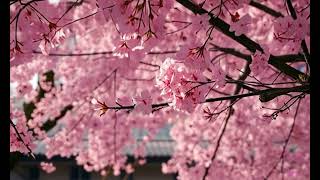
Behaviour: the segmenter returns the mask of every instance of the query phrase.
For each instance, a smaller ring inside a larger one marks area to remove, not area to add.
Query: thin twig
[[[272,174],[274,170],[275,170],[281,160],[282,162],[281,167],[281,171],[283,174],[283,165],[285,156],[285,152],[290,139],[294,129],[295,125],[296,119],[300,105],[301,99],[300,97],[297,105],[296,113],[295,111],[293,122],[291,127],[290,130],[289,134],[285,141],[285,143],[282,150],[279,160],[272,168],[268,173],[264,179],[265,180],[267,180]]]
[[[21,136],[19,131],[17,130],[16,126],[10,118],[10,124],[14,129],[19,141],[27,148],[28,152],[29,155],[35,159],[35,157],[33,153],[32,152],[32,151],[28,145],[26,144],[25,143]]]

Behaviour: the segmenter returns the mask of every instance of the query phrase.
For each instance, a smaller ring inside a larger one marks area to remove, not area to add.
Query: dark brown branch
[[[210,44],[214,47],[209,49],[211,51],[220,51],[234,56],[237,57],[241,58],[247,61],[251,61],[251,56],[248,54],[241,53],[241,52],[236,50],[233,48],[231,48],[221,47],[215,44],[211,43]],[[284,63],[291,62],[299,62],[303,60],[304,58],[302,54],[285,54],[287,55],[273,56],[282,62]]]
[[[90,52],[82,53],[50,53],[49,56],[81,56],[87,56],[104,55],[109,55],[115,52],[111,51],[102,51],[100,52],[96,52],[88,53]],[[146,54],[151,55],[168,54],[175,53],[178,51],[172,50],[170,51],[160,51],[150,52]],[[146,65],[158,68],[159,69],[160,67],[161,66],[149,63],[142,61],[140,61],[140,63]],[[37,51],[33,51],[34,54],[42,54],[41,52]]]
[[[105,55],[115,53],[112,51],[103,51],[99,52],[95,52],[89,53],[91,52],[79,53],[49,53],[48,56],[88,56],[101,55]],[[168,54],[172,54],[178,52],[177,50],[169,50],[167,51],[153,51],[146,53],[149,55],[155,55]],[[42,54],[42,52],[37,51],[33,51],[34,54]]]
[[[216,17],[211,13],[188,0],[177,0],[178,4],[179,3],[196,14],[207,14],[212,18],[209,20],[210,24],[214,25],[218,30],[224,34],[237,42],[247,48],[250,52],[254,53],[257,50],[263,52],[263,50],[261,46],[257,43],[246,36],[244,35],[236,36],[234,32],[229,32],[230,25],[225,22],[221,19],[217,17]],[[275,56],[271,55],[269,61],[267,62],[285,74],[297,80],[302,76],[306,76],[305,74],[295,69],[290,66],[279,61]]]
[[[211,162],[210,166],[205,169],[205,173],[202,179],[203,180],[205,180],[209,172],[209,170],[211,166],[212,165],[214,160],[216,157],[218,150],[219,149],[222,138],[225,133],[227,125],[231,116],[233,113],[233,111],[231,107],[229,107],[229,110],[223,126],[222,132],[220,134],[217,141],[217,144],[212,157],[211,158]]]
[[[21,136],[19,131],[17,130],[16,126],[10,118],[10,124],[14,129],[19,141],[26,147],[29,152],[28,153],[29,155],[35,159],[35,157],[33,153],[32,152],[32,151],[28,145],[26,144],[25,143]]]
[[[299,71],[284,63],[289,62],[296,62],[303,58],[304,57],[300,54],[290,54],[286,55],[276,56],[271,55],[269,59],[268,63],[272,65],[278,69],[286,69],[286,72],[283,73],[294,75],[294,79],[299,80],[300,80],[301,75],[302,77],[306,76],[306,75]],[[251,62],[251,56],[247,54],[244,54],[232,48],[228,48],[220,47],[214,44],[211,44],[215,47],[209,50],[217,50],[230,54],[248,61]]]
[[[140,63],[146,65],[158,68],[159,70],[160,68],[160,66],[158,65],[153,64],[142,61],[140,61]]]
[[[72,8],[80,5],[83,3],[83,0],[78,1],[80,0],[76,0],[75,2],[71,2],[71,4],[67,9],[57,21],[56,24],[69,12]]]
[[[104,51],[100,52],[96,52],[88,53],[90,52],[80,53],[49,53],[48,56],[87,56],[102,55],[111,54],[114,52],[112,51]],[[37,51],[33,51],[34,54],[42,54],[42,52]]]
[[[229,81],[231,83],[235,83],[239,85],[241,85],[242,88],[247,90],[250,91],[254,92],[258,91],[258,90],[245,84],[246,82],[239,80],[233,80],[230,76],[226,76],[227,81]]]
[[[284,17],[284,15],[277,11],[276,11],[273,9],[267,6],[255,1],[256,0],[251,0],[249,4],[250,5],[271,15],[277,18],[280,17]]]
[[[166,35],[173,34],[183,30],[189,27],[192,23],[189,23],[187,24],[181,28],[178,29],[170,32],[167,32]]]
[[[19,1],[22,6],[23,4],[23,7],[19,9],[18,13],[17,14],[10,22],[11,25],[16,19],[18,19],[22,11],[32,3],[36,2],[45,1],[43,0],[32,0],[26,3],[21,3],[21,1]]]
[[[250,3],[251,6],[256,7],[256,8],[261,10],[277,18],[280,17],[284,17],[284,15],[279,12],[276,11],[271,8],[268,7],[259,3],[254,1],[255,0],[251,0]],[[307,47],[305,40],[302,40],[301,45],[301,47],[304,53],[305,58],[307,61],[309,65],[310,63],[310,54]],[[293,18],[293,19],[297,19],[297,15],[293,6],[291,2],[291,0],[287,0],[287,5],[290,13]]]
[[[282,150],[279,160],[272,168],[268,173],[264,179],[265,180],[266,180],[271,176],[273,172],[276,168],[281,160],[284,161],[285,153],[286,149],[293,132],[295,125],[297,115],[300,105],[301,99],[300,97],[297,105],[297,108],[295,113],[292,125],[290,129],[289,135],[288,136],[285,140],[285,143]],[[282,174],[283,172],[283,162],[281,168]]]
[[[286,3],[289,10],[290,14],[293,18],[293,19],[297,19],[297,16],[294,8],[291,2],[291,0],[286,0]]]
[[[304,58],[302,54],[289,54],[285,55],[275,56],[277,59],[284,63],[291,62],[299,62],[303,60]]]
[[[225,124],[223,126],[222,132],[218,138],[216,147],[213,155],[211,158],[211,162],[210,166],[205,168],[205,172],[203,177],[202,180],[205,180],[207,175],[208,175],[209,171],[210,168],[214,161],[217,154],[217,152],[220,146],[220,141],[221,143],[222,138],[225,133],[227,125],[231,116],[234,112],[234,111],[232,108],[232,107],[239,99],[240,98],[230,99],[230,105],[228,106],[229,112],[228,110],[228,114],[225,120]],[[250,73],[250,69],[249,66],[251,62],[247,62],[245,66],[245,70],[243,74],[238,78],[238,80],[243,81],[248,77]],[[237,84],[236,88],[234,92],[234,96],[238,95],[240,92],[241,88],[243,88],[243,84]]]
[[[10,0],[10,6],[16,3],[17,2],[19,1],[17,0]]]
[[[233,48],[229,48],[221,47],[212,43],[210,43],[213,47],[214,48],[210,48],[209,51],[220,51],[234,56],[237,57],[241,58],[247,61],[251,62],[251,56],[247,54],[242,53],[238,51]]]
[[[310,65],[310,54],[305,40],[302,40],[301,45],[301,47],[303,51],[305,58],[306,59],[308,64]]]
[[[88,18],[97,14],[98,13],[100,12],[98,11],[93,13],[78,19],[72,21],[61,26],[61,28],[63,28],[74,23],[82,20]]]
[[[153,51],[146,53],[152,55],[167,54],[173,54],[179,51],[176,50],[169,50],[165,51]]]
[[[235,99],[247,97],[260,95],[260,100],[264,100],[261,102],[266,102],[271,100],[277,96],[273,95],[275,94],[279,96],[286,94],[290,92],[302,92],[309,93],[310,89],[309,85],[301,85],[303,86],[298,86],[290,88],[277,88],[261,90],[249,93],[236,95],[220,97],[216,98],[210,98],[206,99],[203,103],[215,102],[219,101],[228,100],[233,100]],[[121,110],[129,110],[134,109],[135,105],[132,105],[128,106],[115,106],[105,107],[106,109]],[[152,104],[152,109],[154,109],[165,106],[169,106],[170,105],[168,104],[172,102],[166,102],[164,103],[156,104]]]
[[[153,77],[149,79],[135,78],[128,78],[124,77],[123,79],[124,79],[128,81],[152,81],[156,78]]]
[[[310,54],[307,47],[305,40],[303,39],[301,43],[301,46],[306,59],[308,64],[310,65]],[[297,19],[297,15],[293,6],[291,0],[286,0],[287,3],[286,3],[288,7],[290,14],[291,15],[293,19]]]
[[[193,12],[193,13],[202,15],[203,14],[208,14],[211,18],[209,21],[211,24],[216,26],[219,31],[241,44],[249,50],[249,51],[254,52],[257,50],[263,51],[263,50],[259,44],[253,41],[244,35],[238,36],[237,36],[232,32],[229,31],[230,25],[225,22],[221,19],[215,16],[211,13],[188,0],[177,0],[177,2]]]
[[[269,91],[264,92],[260,94],[259,100],[262,102],[266,102],[270,101],[275,98],[281,95],[286,94],[290,92],[304,92],[308,93],[310,92],[310,88],[308,84],[307,86],[298,86],[290,88],[275,88],[269,89]]]

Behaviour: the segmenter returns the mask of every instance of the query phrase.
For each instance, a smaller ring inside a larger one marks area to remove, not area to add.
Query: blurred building
[[[176,180],[176,174],[163,174],[161,170],[161,163],[166,162],[169,160],[174,148],[174,141],[170,138],[169,133],[170,125],[162,128],[155,138],[146,145],[147,161],[145,165],[135,167],[135,171],[131,174],[127,174],[123,171],[120,176],[114,177],[111,172],[107,177],[103,177],[98,173],[87,173],[82,167],[78,166],[73,158],[69,158],[54,157],[50,160],[57,169],[52,173],[48,174],[40,169],[40,162],[47,160],[43,154],[44,147],[40,143],[34,153],[37,154],[35,160],[29,157],[23,156],[17,154],[12,154],[12,158],[16,158],[16,162],[13,168],[10,172],[10,179],[13,180]],[[147,133],[142,130],[134,129],[132,131],[135,138],[139,141]],[[128,157],[128,161],[133,161],[133,153],[130,151],[131,147],[124,150]]]

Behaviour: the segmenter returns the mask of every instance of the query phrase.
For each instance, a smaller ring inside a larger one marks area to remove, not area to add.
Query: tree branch
[[[205,169],[205,173],[202,179],[203,180],[205,180],[209,172],[209,170],[217,154],[218,150],[219,149],[222,138],[225,133],[227,125],[232,114],[233,114],[233,111],[230,106],[229,109],[226,119],[225,118],[225,123],[224,123],[222,131],[218,138],[216,147],[214,151],[213,156],[211,158],[211,162],[210,166],[206,167]]]
[[[283,17],[285,16],[281,13],[267,6],[255,1],[256,0],[251,0],[249,4],[250,5],[258,9],[263,11],[268,14],[272,15],[272,16],[277,18],[279,17]]]
[[[32,152],[32,151],[28,145],[26,144],[25,143],[21,136],[19,131],[17,130],[16,126],[10,118],[10,124],[14,129],[19,141],[26,147],[29,152],[28,153],[29,155],[35,159],[35,157],[33,153]]]
[[[310,66],[310,54],[307,47],[305,40],[303,39],[301,43],[301,46],[307,62]],[[291,15],[293,19],[297,19],[297,15],[293,6],[291,0],[286,0],[287,3],[286,3],[288,7],[290,14]]]
[[[218,17],[216,17],[211,13],[188,0],[177,0],[178,4],[179,3],[196,14],[207,14],[212,18],[209,20],[210,24],[214,25],[218,30],[224,34],[237,42],[247,48],[250,52],[254,53],[257,50],[263,52],[263,50],[261,46],[257,43],[249,38],[243,34],[239,36],[236,36],[234,32],[229,32],[230,25],[228,24]],[[270,64],[285,74],[293,78],[294,79],[299,80],[301,76],[306,76],[308,79],[308,76],[301,72],[284,63],[280,62],[278,58],[272,55],[271,54],[268,63]]]
[[[211,157],[211,161],[210,166],[205,168],[205,172],[203,177],[202,180],[205,180],[207,175],[208,175],[209,171],[210,168],[213,162],[214,161],[217,154],[217,152],[220,146],[220,141],[221,143],[222,138],[225,133],[227,125],[231,116],[234,112],[233,108],[232,110],[232,105],[233,105],[237,102],[238,98],[236,98],[230,100],[230,106],[227,108],[229,109],[228,114],[225,120],[225,124],[223,126],[222,132],[218,138],[217,143],[213,156]],[[244,81],[249,75],[251,71],[249,67],[251,62],[252,61],[248,62],[247,62],[245,66],[245,70],[243,74],[237,79],[240,81]],[[237,84],[236,89],[235,88],[234,94],[235,96],[239,94],[241,89],[245,85],[241,84]]]
[[[99,52],[92,52],[76,53],[49,53],[48,56],[88,56],[101,55],[105,55],[115,53],[112,51],[103,51]],[[178,52],[177,50],[168,50],[166,51],[153,51],[146,53],[149,55],[155,55],[168,54],[172,54]],[[37,54],[41,54],[43,53],[39,51],[35,51],[35,49],[32,53]]]
[[[215,98],[209,98],[207,99],[203,102],[201,104],[205,103],[221,101],[226,100],[232,100],[245,97],[255,96],[259,95],[261,97],[259,98],[261,102],[266,102],[271,100],[278,96],[280,96],[286,94],[290,92],[302,92],[309,93],[310,89],[309,85],[301,85],[303,86],[299,86],[288,88],[278,88],[266,89],[253,92],[250,93],[227,96]],[[119,110],[130,110],[134,109],[135,105],[134,103],[134,105],[124,106],[111,106],[105,107],[106,109]],[[153,104],[152,105],[152,109],[155,109],[161,107],[167,107],[172,102],[163,102],[165,103]]]
[[[236,50],[233,48],[229,48],[221,47],[215,44],[211,43],[210,44],[214,47],[209,49],[211,51],[220,51],[234,56],[237,57],[241,58],[247,61],[251,61],[251,56],[248,54],[241,53],[241,52]],[[304,58],[302,54],[285,54],[287,55],[273,56],[282,62],[284,63],[291,62],[299,62],[303,60]]]
[[[273,10],[273,9],[259,3],[253,0],[251,0],[249,4],[254,7],[263,11],[277,18],[280,17],[284,17],[284,15],[277,11]],[[307,47],[305,40],[302,40],[301,45],[302,50],[304,53],[305,58],[307,61],[309,65],[310,63],[310,54]],[[297,15],[293,6],[291,2],[291,0],[287,0],[287,5],[290,13],[293,18],[293,19],[297,19]]]
[[[297,105],[296,113],[295,111],[293,122],[290,129],[288,136],[285,140],[285,143],[282,150],[279,160],[268,173],[264,179],[265,180],[266,180],[271,176],[273,172],[276,168],[281,160],[284,161],[285,156],[285,152],[288,144],[293,132],[295,125],[297,114],[299,110],[301,99],[300,97]],[[281,171],[283,171],[283,164],[282,162]]]

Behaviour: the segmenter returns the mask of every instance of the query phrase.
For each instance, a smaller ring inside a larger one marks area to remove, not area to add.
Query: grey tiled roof
[[[147,142],[145,148],[147,157],[167,157],[172,155],[174,148],[174,141],[170,140],[153,140],[149,142]],[[131,146],[127,148],[123,151],[128,155],[134,156],[132,155],[134,155],[132,150],[133,150],[132,146]]]
[[[152,140],[147,143],[146,144],[145,148],[147,157],[166,157],[171,156],[174,150],[175,143],[170,136],[169,133],[171,126],[167,125],[161,129],[160,130]],[[146,131],[142,129],[132,129],[132,134],[133,136],[137,141],[139,144],[143,138],[144,135],[147,135],[147,131]],[[35,154],[44,154],[45,148],[43,143],[38,143],[37,147],[34,151]],[[133,150],[136,145],[132,145],[124,149],[124,153],[130,156],[133,156]],[[54,134],[58,131],[52,128],[52,132],[47,133],[49,134]],[[58,127],[56,128],[60,128],[62,127]]]
[[[146,144],[146,155],[150,157],[162,157],[171,156],[173,152],[175,143],[170,136],[169,131],[170,133],[171,125],[167,125],[162,128],[159,131],[153,139],[147,143]],[[132,133],[138,143],[143,139],[143,136],[147,134],[147,131],[146,131],[142,129],[132,129]],[[132,149],[134,149],[132,147],[128,147],[125,151],[125,153],[129,155],[133,155]]]

